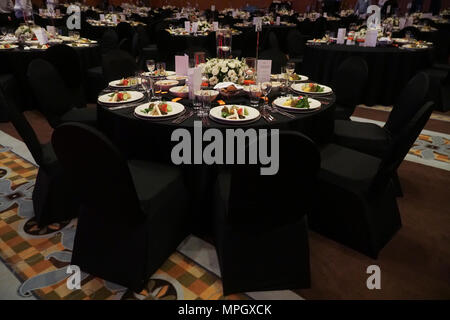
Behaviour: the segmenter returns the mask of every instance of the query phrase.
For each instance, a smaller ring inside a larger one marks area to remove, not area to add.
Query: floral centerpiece
[[[31,28],[36,26],[31,26],[23,24],[16,29],[15,34],[16,38],[19,39],[23,39],[28,40],[33,38],[34,36],[34,34]]]
[[[244,84],[244,77],[245,73],[248,68],[247,64],[243,60],[235,59],[222,59],[214,58],[208,60],[202,67],[203,73],[207,76],[209,84],[213,86],[220,82],[231,82],[239,84]]]

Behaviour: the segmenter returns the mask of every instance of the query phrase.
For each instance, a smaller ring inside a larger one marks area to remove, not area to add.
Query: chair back
[[[276,74],[280,72],[282,66],[286,65],[287,59],[285,54],[281,51],[279,47],[279,43],[276,35],[274,32],[270,32],[267,37],[266,45],[267,49],[261,52],[260,55],[261,59],[272,60],[272,73]]]
[[[229,212],[229,220],[235,227],[258,225],[262,228],[272,228],[277,225],[282,225],[292,221],[297,221],[308,212],[314,201],[317,174],[320,166],[320,154],[314,142],[307,137],[297,132],[289,131],[280,131],[279,136],[279,171],[274,175],[260,175],[261,164],[231,165],[231,180],[228,200]],[[257,141],[249,142],[246,149],[246,157],[253,146],[260,143],[260,137]],[[268,150],[273,155],[276,151],[273,146],[269,147],[272,135],[268,135]],[[261,151],[259,145],[257,150]]]
[[[402,131],[404,127],[412,118],[424,104],[429,87],[429,79],[427,73],[420,72],[409,81],[398,97],[396,103],[395,103],[387,121],[384,127],[386,129],[393,135],[395,135]]]
[[[132,76],[134,75],[138,68],[135,60],[130,54],[125,51],[121,50],[113,50],[102,56],[102,61],[103,75],[106,81],[108,82],[125,77]]]
[[[368,78],[368,67],[366,62],[362,57],[353,56],[344,60],[339,66],[333,75],[332,84],[333,89],[336,95],[336,102],[343,107],[355,109],[357,104],[359,103]]]
[[[45,57],[57,70],[63,79],[68,89],[71,93],[74,104],[78,107],[86,107],[86,102],[83,81],[84,83],[81,61],[75,49],[66,45],[62,44],[53,46],[46,50]]]
[[[298,29],[294,29],[289,32],[287,36],[288,49],[288,53],[290,58],[298,58],[303,56],[306,48],[306,43],[307,37],[302,35]]]
[[[25,143],[37,164],[41,167],[43,163],[42,158],[42,148],[40,143],[33,129],[25,117],[15,106],[12,101],[7,100],[3,93],[0,89],[0,105],[4,106],[8,114],[9,119]]]
[[[104,54],[112,50],[118,49],[119,45],[119,38],[115,30],[113,29],[107,29],[103,34],[103,35],[100,42],[101,48],[101,53]]]
[[[397,135],[389,146],[380,166],[378,173],[372,185],[372,188],[383,188],[390,180],[413,145],[429,119],[433,110],[434,102],[430,101],[421,106],[419,110],[414,115],[412,118]]]
[[[28,67],[28,77],[30,85],[39,105],[41,111],[52,127],[56,127],[59,123],[59,118],[65,113],[74,107],[73,102],[70,97],[70,93],[65,84],[64,80],[52,64],[45,60],[38,58],[31,62]]]
[[[79,194],[82,205],[94,212],[100,217],[112,220],[123,219],[124,223],[135,220],[143,216],[132,178],[126,161],[118,150],[105,135],[90,126],[78,123],[67,123],[57,127],[52,136],[52,143],[57,157],[65,171],[74,183]]]

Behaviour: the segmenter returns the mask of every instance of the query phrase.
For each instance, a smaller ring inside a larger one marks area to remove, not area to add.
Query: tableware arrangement
[[[316,95],[323,95],[330,94],[333,92],[331,88],[327,86],[318,84],[316,83],[295,83],[291,85],[292,90],[296,92],[307,94]]]
[[[231,124],[247,124],[253,122],[258,121],[261,116],[260,112],[256,109],[249,106],[241,105],[226,105],[222,106],[218,106],[213,108],[209,111],[209,117],[213,120],[220,123]]]
[[[153,101],[155,102],[150,102],[142,104],[136,107],[134,111],[135,116],[151,120],[166,120],[170,118],[178,116],[185,111],[185,107],[181,104],[176,102],[164,101]]]
[[[273,101],[273,105],[278,108],[280,108],[290,112],[300,113],[305,112],[309,112],[318,110],[321,106],[321,102],[315,99],[303,96],[285,96],[283,97],[279,97]]]
[[[144,94],[142,92],[134,91],[119,91],[118,89],[118,91],[106,93],[98,97],[98,101],[100,104],[107,105],[116,105],[127,104],[129,103],[138,101],[144,98]]]
[[[157,80],[155,84],[161,88],[159,89],[166,91],[170,89],[170,88],[178,85],[180,83],[176,80],[159,80],[158,82]]]

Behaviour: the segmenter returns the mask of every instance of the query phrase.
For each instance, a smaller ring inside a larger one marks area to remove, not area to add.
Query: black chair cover
[[[104,79],[108,82],[119,79],[124,77],[133,76],[137,70],[137,66],[134,58],[130,54],[125,51],[121,50],[112,50],[103,56],[102,63],[103,73]]]

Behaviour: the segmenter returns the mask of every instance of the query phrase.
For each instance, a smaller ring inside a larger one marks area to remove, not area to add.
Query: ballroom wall
[[[216,0],[150,0],[151,6],[158,7],[168,4],[174,5],[179,7],[184,6],[189,2],[193,5],[198,2],[200,8],[203,9],[209,8],[213,3],[219,11],[227,7],[233,7],[238,8],[246,5],[246,3],[260,7],[268,7],[273,0],[223,0],[225,1]],[[314,7],[318,2],[318,0],[290,0],[293,4],[294,9],[301,12],[305,11],[308,5]],[[357,0],[342,0],[342,8],[353,8]],[[411,0],[398,0],[399,6],[402,11],[405,11],[407,5]],[[117,6],[124,2],[136,2],[136,0],[109,0],[112,4]],[[89,5],[96,5],[104,1],[101,0],[85,0],[85,3]],[[442,8],[450,8],[450,0],[442,0]],[[424,0],[424,7],[426,11],[429,8],[430,0]],[[32,0],[32,2],[40,6],[46,0]],[[378,0],[371,0],[374,4],[378,2]],[[69,2],[71,1],[61,0],[58,2]]]

